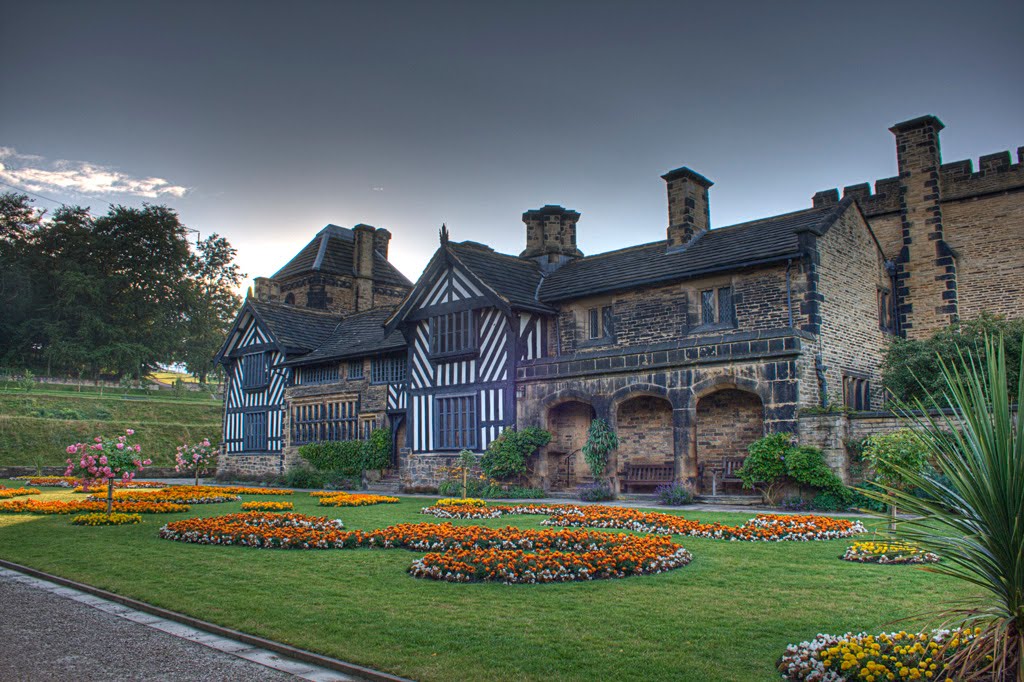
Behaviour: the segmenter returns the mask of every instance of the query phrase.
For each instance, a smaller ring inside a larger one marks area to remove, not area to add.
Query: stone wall
[[[843,377],[847,374],[869,378],[873,405],[880,406],[883,398],[879,366],[888,336],[882,329],[879,312],[879,293],[891,288],[883,257],[859,211],[853,205],[833,225],[826,234],[816,240],[819,305],[821,320],[818,348],[824,362],[830,402],[844,404]]]
[[[616,429],[619,440],[619,447],[612,457],[609,468],[619,473],[629,464],[674,464],[674,442],[672,404],[663,398],[648,396],[641,396],[624,402],[618,407]]]
[[[631,291],[574,300],[562,306],[558,316],[561,352],[567,354],[600,347],[629,348],[690,338],[784,328],[790,324],[790,302],[787,297],[785,264],[768,267],[744,270],[663,286],[637,288]],[[736,326],[701,330],[701,291],[732,286],[736,320]],[[588,337],[588,310],[611,305],[615,332],[614,340],[592,342]],[[804,279],[799,262],[790,267],[790,283],[792,302],[803,296]],[[799,326],[799,310],[794,302],[792,310],[795,326]]]

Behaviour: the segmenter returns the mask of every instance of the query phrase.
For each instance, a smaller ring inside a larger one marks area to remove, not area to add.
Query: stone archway
[[[675,453],[673,418],[673,407],[670,401],[663,397],[648,395],[641,395],[627,399],[620,403],[615,411],[615,427],[619,440],[619,447],[609,464],[610,473],[617,477],[627,465],[653,465],[674,467]]]
[[[753,393],[732,388],[725,388],[703,396],[697,404],[695,433],[698,491],[709,495],[712,491],[712,477],[718,472],[719,482],[725,459],[745,459],[750,444],[764,435],[764,408],[761,398]]]
[[[592,479],[582,454],[582,447],[586,442],[588,429],[592,420],[596,417],[595,408],[590,404],[581,400],[568,400],[548,408],[546,415],[547,430],[552,434],[552,440],[546,448],[545,461],[547,483],[551,489],[564,490],[574,488],[578,483],[588,481]]]

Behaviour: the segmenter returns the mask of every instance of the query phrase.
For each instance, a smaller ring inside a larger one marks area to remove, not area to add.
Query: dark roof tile
[[[287,362],[288,365],[303,365],[401,350],[407,346],[401,332],[395,331],[385,337],[384,323],[394,311],[388,308],[380,308],[352,315],[342,320],[324,341],[314,350],[306,355]]]
[[[272,278],[281,279],[313,271],[346,276],[353,275],[353,258],[354,236],[350,229],[331,224],[324,228],[282,268]],[[411,286],[411,282],[380,253],[375,252],[374,267],[374,280],[379,283],[406,286]]]

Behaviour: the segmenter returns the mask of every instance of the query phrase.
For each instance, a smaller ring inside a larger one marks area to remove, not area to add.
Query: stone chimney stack
[[[577,246],[577,238],[576,227],[581,213],[554,205],[546,205],[541,208],[524,212],[522,216],[527,231],[526,248],[519,257],[536,259],[546,271],[551,271],[572,259],[583,256]]]
[[[376,230],[371,225],[359,224],[353,228],[354,241],[353,248],[353,273],[355,277],[354,285],[354,304],[355,312],[361,312],[373,308],[373,280],[374,250],[376,238]]]
[[[667,231],[668,249],[683,248],[695,238],[710,228],[710,215],[708,190],[714,183],[685,166],[671,171],[661,177],[667,184],[669,224]]]
[[[258,301],[265,302],[278,302],[280,299],[280,284],[267,277],[258,277],[254,279],[253,298]]]
[[[939,132],[945,127],[937,117],[929,115],[896,124],[889,130],[895,135],[900,187],[900,203],[903,245],[897,264],[897,294],[900,328],[908,338],[925,338],[958,319],[957,264],[952,251],[944,240],[941,201]]]
[[[388,258],[389,245],[392,235],[386,228],[377,228],[374,234],[374,250],[386,259]]]

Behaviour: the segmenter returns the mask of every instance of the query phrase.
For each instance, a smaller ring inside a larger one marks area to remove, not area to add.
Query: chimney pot
[[[374,250],[386,259],[388,258],[389,247],[389,243],[392,237],[391,232],[384,228],[377,228],[374,234]]]

